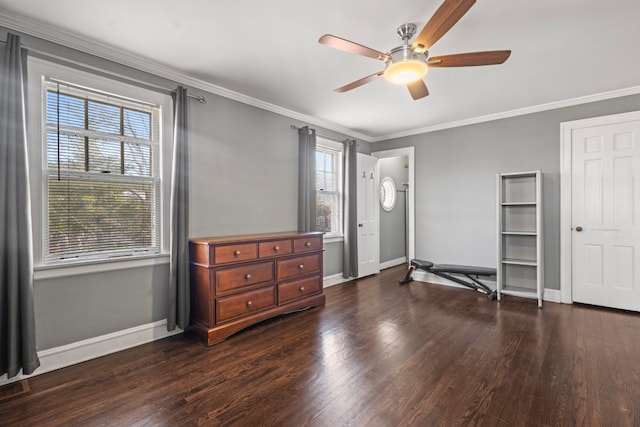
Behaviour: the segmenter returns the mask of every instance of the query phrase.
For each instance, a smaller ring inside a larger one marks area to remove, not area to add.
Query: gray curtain
[[[343,232],[344,236],[343,251],[343,278],[358,277],[358,259],[357,236],[358,225],[357,222],[357,142],[352,139],[344,140],[343,179],[343,212],[344,228]]]
[[[27,155],[26,122],[26,51],[20,47],[20,37],[9,33],[4,47],[0,44],[0,145],[0,374],[7,374],[8,378],[16,376],[22,368],[23,374],[31,374],[40,364],[36,351],[35,320],[33,292],[33,258],[31,212]]]
[[[315,162],[316,150],[316,131],[307,126],[298,129],[299,141],[299,167],[298,171],[299,175],[298,186],[298,231],[304,232],[315,231],[316,227],[316,166]]]
[[[173,92],[174,118],[173,161],[172,170],[171,193],[170,238],[170,264],[169,309],[167,319],[167,327],[170,331],[175,329],[176,325],[183,329],[189,324],[190,310],[190,300],[188,235],[189,182],[188,171],[188,116],[187,108],[188,102],[186,89],[180,86]]]

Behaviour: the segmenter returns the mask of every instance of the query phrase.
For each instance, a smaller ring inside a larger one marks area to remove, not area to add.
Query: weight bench
[[[415,259],[410,260],[409,269],[403,280],[399,282],[402,285],[413,281],[413,274],[417,269],[437,275],[486,295],[488,299],[493,300],[497,299],[497,292],[478,280],[478,276],[489,277],[497,275],[496,268],[477,267],[460,265],[440,264],[434,264],[430,261],[426,261]],[[471,281],[467,281],[452,275],[460,275],[465,277]]]

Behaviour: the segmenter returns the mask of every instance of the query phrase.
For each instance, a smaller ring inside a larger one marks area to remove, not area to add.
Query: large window
[[[341,203],[342,199],[341,190],[342,185],[341,180],[342,169],[341,164],[342,154],[335,144],[330,145],[330,141],[319,140],[316,149],[316,230],[325,232],[327,237],[338,236],[342,235],[342,210]]]
[[[45,262],[55,262],[63,260],[102,259],[142,253],[159,253],[161,249],[160,203],[161,199],[160,148],[160,106],[51,79],[45,79],[43,86],[43,126],[44,130],[43,171],[43,253]]]

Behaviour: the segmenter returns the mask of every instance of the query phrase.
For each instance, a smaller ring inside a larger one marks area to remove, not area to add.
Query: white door
[[[628,121],[575,129],[571,138],[572,144],[572,297],[573,301],[609,307],[640,311],[640,228],[638,224],[640,212],[640,121]]]
[[[379,200],[378,186],[379,178],[377,175],[377,158],[360,153],[357,153],[357,174],[358,178],[357,193],[358,242],[358,277],[379,273],[379,210],[378,206]]]

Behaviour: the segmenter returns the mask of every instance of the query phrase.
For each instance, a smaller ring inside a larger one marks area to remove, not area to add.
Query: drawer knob
[[[246,304],[248,308],[251,308],[252,306],[252,301],[248,301]]]
[[[250,280],[252,276],[250,275],[252,274],[246,274],[245,277],[246,280]]]
[[[304,264],[301,264],[297,267],[301,270],[305,269],[304,268]]]
[[[240,250],[236,250],[234,253],[235,256],[239,256],[241,254]]]
[[[274,251],[279,251],[280,249],[280,247],[278,246],[274,246]]]
[[[309,242],[305,242],[305,246],[308,247],[312,246],[311,245],[311,243]]]
[[[298,289],[302,292],[306,291],[305,290],[304,286],[302,286]]]

